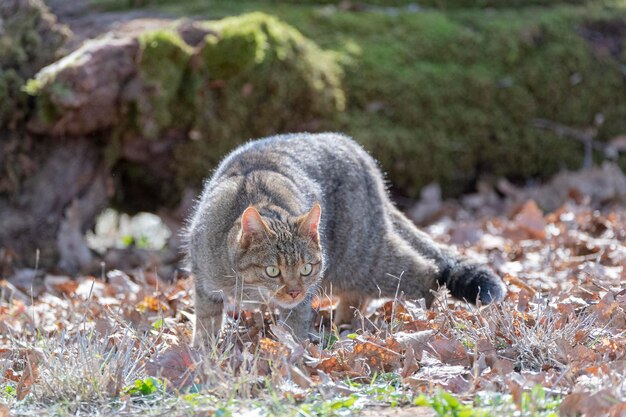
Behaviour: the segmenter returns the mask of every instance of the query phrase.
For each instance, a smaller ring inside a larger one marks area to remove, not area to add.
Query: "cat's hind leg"
[[[440,270],[434,261],[423,256],[419,253],[405,240],[395,232],[390,232],[386,237],[371,272],[368,279],[363,281],[361,291],[371,294],[375,294],[385,298],[394,298],[402,295],[410,299],[417,299],[424,298],[428,307],[435,297],[433,291],[439,289],[438,279]]]
[[[344,293],[339,295],[340,302],[333,314],[333,321],[336,326],[344,324],[351,324],[357,313],[357,310],[363,314],[369,303],[369,298],[358,293]]]

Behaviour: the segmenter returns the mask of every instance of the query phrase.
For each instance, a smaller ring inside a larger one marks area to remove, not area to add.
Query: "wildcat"
[[[222,325],[222,314],[225,296],[262,301],[279,308],[285,323],[299,339],[308,337],[312,314],[311,299],[320,287],[341,298],[335,321],[347,321],[352,313],[351,307],[362,307],[370,298],[391,297],[401,294],[410,299],[424,298],[428,306],[433,302],[433,290],[444,284],[455,297],[485,304],[502,299],[507,291],[503,282],[487,268],[461,257],[450,248],[436,243],[427,235],[415,227],[391,202],[381,173],[374,159],[352,139],[336,133],[308,134],[303,133],[271,137],[251,142],[238,148],[225,158],[206,185],[188,225],[187,252],[195,278],[195,299],[196,319],[193,344],[200,346],[207,337],[218,333]]]

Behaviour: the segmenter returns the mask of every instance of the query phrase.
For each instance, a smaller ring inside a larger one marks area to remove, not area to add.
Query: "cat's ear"
[[[253,206],[249,206],[243,213],[241,219],[241,231],[239,240],[242,247],[247,247],[253,239],[263,238],[269,234],[269,228],[257,210]]]
[[[305,236],[311,238],[314,242],[319,243],[319,224],[321,216],[321,208],[320,204],[316,202],[312,207],[308,213],[300,217],[298,221],[299,223],[298,231],[300,235]]]

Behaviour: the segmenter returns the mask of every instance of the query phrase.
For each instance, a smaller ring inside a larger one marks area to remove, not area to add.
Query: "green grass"
[[[244,399],[233,397],[227,400],[204,392],[193,392],[203,388],[193,386],[185,392],[168,392],[163,381],[150,377],[137,380],[126,388],[120,397],[98,407],[99,412],[106,410],[115,413],[129,408],[142,415],[160,415],[165,411],[183,415],[194,415],[199,412],[205,412],[217,416],[235,416],[254,409],[261,416],[291,416],[295,417],[316,416],[346,416],[355,415],[361,410],[374,406],[385,406],[390,408],[421,407],[432,409],[438,417],[488,417],[496,414],[500,416],[557,417],[560,397],[547,394],[540,384],[522,394],[520,404],[516,406],[511,395],[485,392],[465,400],[441,389],[430,395],[414,394],[400,383],[400,377],[396,374],[381,374],[366,385],[348,381],[345,385],[352,393],[336,394],[329,398],[314,391],[296,393],[292,396],[277,393],[269,380],[264,383],[264,394],[256,399]],[[76,403],[69,401],[45,405],[46,414],[68,415],[81,407],[79,398]],[[14,408],[16,415],[25,415],[36,410],[42,413],[44,404],[31,403],[28,398]],[[14,388],[7,385],[2,396],[8,402],[12,402],[15,395]]]

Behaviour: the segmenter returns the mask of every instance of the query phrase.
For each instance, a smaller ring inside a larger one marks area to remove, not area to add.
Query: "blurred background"
[[[340,131],[352,136],[378,159],[387,175],[393,199],[421,226],[445,217],[453,221],[497,215],[513,216],[531,198],[544,213],[554,210],[570,198],[599,210],[609,205],[623,207],[626,181],[626,1],[587,0],[422,0],[317,1],[125,0],[1,0],[0,5],[0,276],[13,276],[24,270],[50,270],[68,273],[93,273],[105,267],[132,268],[152,265],[164,279],[174,279],[181,258],[179,232],[203,181],[228,151],[250,139],[288,131]],[[472,243],[471,230],[461,230],[457,244]]]

